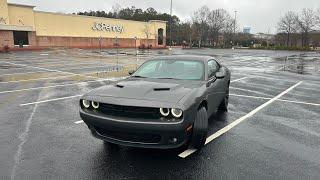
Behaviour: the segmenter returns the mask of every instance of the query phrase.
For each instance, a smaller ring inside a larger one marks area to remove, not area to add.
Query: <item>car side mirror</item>
[[[221,79],[225,77],[225,73],[223,72],[217,72],[216,74],[216,78],[219,79]]]
[[[221,79],[225,77],[226,75],[226,70],[223,68],[221,68],[217,73],[216,71],[216,75],[215,75],[217,79]]]
[[[132,75],[135,71],[134,70],[131,70],[127,72],[129,73],[127,74]]]

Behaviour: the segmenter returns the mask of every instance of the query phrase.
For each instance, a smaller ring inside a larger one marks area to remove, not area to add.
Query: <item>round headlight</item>
[[[160,111],[161,115],[166,117],[167,116],[170,114],[170,110],[167,108],[160,108]]]
[[[91,104],[94,109],[98,109],[99,107],[99,102],[96,102],[92,101]]]
[[[176,118],[180,118],[182,116],[183,112],[181,109],[173,108],[171,110],[172,115]]]
[[[86,100],[82,100],[82,104],[85,108],[89,108],[90,106],[90,101]]]

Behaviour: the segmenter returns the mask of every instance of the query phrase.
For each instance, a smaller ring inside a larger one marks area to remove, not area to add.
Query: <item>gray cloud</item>
[[[238,11],[238,17],[240,28],[247,26],[251,27],[253,32],[269,32],[273,33],[276,31],[275,27],[279,19],[285,12],[290,10],[294,11],[298,11],[304,8],[320,8],[320,4],[319,0],[195,0],[173,0],[173,10],[174,14],[178,15],[182,20],[186,20],[190,19],[192,13],[198,8],[206,4],[210,9],[223,8],[229,11],[233,16],[235,10]],[[169,12],[170,0],[78,0],[74,1],[58,0],[11,0],[8,2],[29,4],[36,5],[36,10],[41,10],[45,11],[69,13],[87,10],[103,10],[107,11],[111,9],[113,4],[118,3],[123,7],[134,6],[141,8],[153,7],[157,10],[163,12]]]

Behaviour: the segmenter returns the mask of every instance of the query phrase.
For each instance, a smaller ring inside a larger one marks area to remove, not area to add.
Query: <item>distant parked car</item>
[[[147,61],[138,68],[130,77],[115,84],[107,85],[94,90],[84,95],[80,100],[80,115],[91,131],[94,136],[109,143],[127,146],[164,149],[177,148],[186,144],[197,149],[202,148],[206,140],[208,125],[208,119],[216,110],[223,111],[227,111],[229,95],[230,71],[212,57],[204,56],[167,56],[163,57],[157,57]]]

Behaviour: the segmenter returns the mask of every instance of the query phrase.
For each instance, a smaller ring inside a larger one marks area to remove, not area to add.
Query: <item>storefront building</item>
[[[23,47],[29,49],[57,47],[97,48],[101,47],[106,48],[111,48],[115,47],[126,48],[142,47],[163,48],[166,46],[166,21],[153,20],[146,22],[135,21],[116,19],[86,16],[36,11],[34,10],[34,6],[18,4],[7,3],[7,0],[0,0],[0,48],[7,46],[10,48],[17,49]]]

